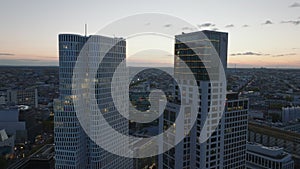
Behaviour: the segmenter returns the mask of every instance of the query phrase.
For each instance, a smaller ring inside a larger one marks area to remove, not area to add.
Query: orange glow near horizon
[[[280,57],[264,56],[229,56],[228,59],[228,66],[231,67],[274,67],[272,68],[283,67],[300,68],[300,55],[295,55],[291,56]]]
[[[287,67],[296,68],[300,68],[300,54],[295,54],[297,55],[289,56],[276,57],[270,56],[228,56],[228,67],[234,68],[235,67],[239,68],[250,67],[248,68],[257,67],[261,67],[284,68],[289,68]],[[173,56],[165,52],[163,52],[156,56],[146,56],[146,53],[142,53],[131,55],[127,58],[127,65],[132,66],[140,66],[138,65],[144,66],[173,67],[174,60]],[[58,66],[58,60],[59,60],[58,56],[42,55],[17,54],[15,55],[2,55],[0,60],[19,60],[44,62],[46,63],[48,62]]]

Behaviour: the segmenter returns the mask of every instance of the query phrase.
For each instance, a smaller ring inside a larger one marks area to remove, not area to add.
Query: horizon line
[[[291,68],[283,67],[229,67],[226,69],[287,69],[300,70],[300,68],[290,67]],[[0,67],[59,67],[59,65],[0,65]],[[127,67],[140,68],[158,68],[156,67],[139,66],[129,66]],[[175,67],[161,66],[161,68],[173,68]]]

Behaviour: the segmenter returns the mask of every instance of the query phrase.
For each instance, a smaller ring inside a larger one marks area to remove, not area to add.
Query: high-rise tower
[[[132,160],[130,159],[118,156],[106,151],[93,141],[89,136],[96,137],[95,134],[106,130],[96,117],[99,117],[92,113],[86,114],[89,124],[88,128],[83,128],[78,119],[76,113],[74,106],[75,102],[78,97],[75,90],[81,90],[76,88],[72,88],[72,81],[80,76],[72,73],[82,49],[84,49],[87,65],[87,70],[80,70],[89,73],[88,69],[95,68],[97,69],[96,77],[92,79],[95,84],[95,97],[97,101],[97,106],[90,106],[90,110],[95,113],[98,108],[104,114],[105,118],[114,129],[123,134],[127,134],[129,129],[127,120],[122,117],[113,106],[113,100],[110,95],[111,91],[110,86],[114,71],[119,64],[126,58],[126,41],[121,38],[111,38],[97,35],[93,36],[85,36],[70,34],[59,34],[59,69],[60,97],[55,102],[55,163],[55,169],[99,169],[132,168]],[[100,57],[101,52],[106,52],[101,64],[95,63],[93,61],[96,57]],[[114,138],[103,138],[106,140]],[[115,141],[111,140],[112,144]],[[88,129],[88,135],[86,133]]]
[[[247,125],[243,123],[243,127],[232,129],[231,121],[225,120],[226,108],[223,111],[226,95],[226,79],[222,80],[222,68],[226,73],[227,65],[228,34],[214,31],[203,31],[199,32],[185,33],[175,36],[175,48],[174,71],[174,75],[180,87],[175,87],[174,96],[174,103],[168,104],[165,110],[161,110],[164,114],[160,119],[160,133],[171,125],[176,126],[176,132],[169,134],[169,138],[182,139],[177,137],[177,133],[183,130],[185,137],[173,148],[159,156],[159,169],[167,169],[222,168],[229,165],[233,168],[243,168],[245,163],[245,159],[239,159],[241,164],[232,167],[233,160],[227,159],[230,157],[224,154],[233,151],[240,151],[245,154],[246,149],[246,140],[241,140],[241,144],[245,144],[245,146],[241,146],[236,144],[230,144],[227,137],[229,137],[227,132],[225,137],[225,131],[233,130],[230,137],[234,137],[242,135],[247,136],[244,132]],[[179,125],[175,123],[175,119],[179,114],[180,107],[182,106],[185,114]],[[194,124],[191,123],[191,114],[197,112],[197,118]],[[242,102],[240,111],[247,112],[247,104]],[[169,141],[163,140],[163,144],[159,145],[161,150],[167,145]],[[190,79],[192,73],[197,84],[195,88],[194,80]],[[186,71],[184,64],[188,66],[191,71]],[[195,92],[199,92],[199,98],[195,97]],[[243,122],[245,117],[243,112]],[[238,160],[233,163],[239,163]]]
[[[74,111],[72,90],[71,85],[72,83],[73,69],[75,65],[80,51],[88,39],[87,37],[78,35],[68,34],[60,34],[59,37],[59,88],[60,94],[59,99],[55,100],[54,107],[55,115],[54,119],[55,125],[54,131],[55,141],[55,168],[60,169],[70,168],[74,169],[78,169],[85,168],[88,160],[87,153],[87,143],[88,139],[81,126],[76,116],[76,112]]]

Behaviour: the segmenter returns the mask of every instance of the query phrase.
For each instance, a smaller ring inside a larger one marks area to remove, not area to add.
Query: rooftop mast
[[[85,22],[85,38],[87,35],[87,24]]]

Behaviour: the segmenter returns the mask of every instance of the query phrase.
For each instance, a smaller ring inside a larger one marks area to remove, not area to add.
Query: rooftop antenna
[[[85,38],[87,35],[87,24],[85,22]]]

